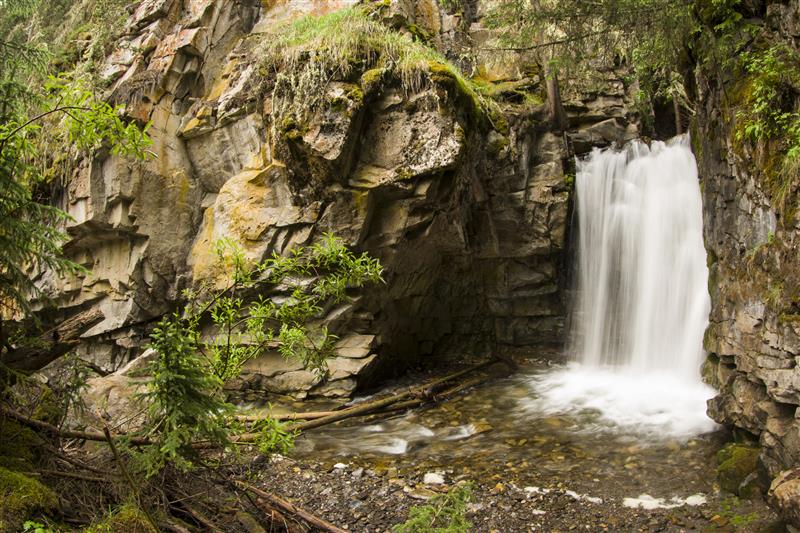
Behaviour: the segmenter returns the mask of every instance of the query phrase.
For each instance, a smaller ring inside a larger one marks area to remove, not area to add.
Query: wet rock
[[[800,281],[800,270],[796,261],[799,232],[796,216],[789,216],[784,206],[776,205],[774,188],[762,175],[770,164],[748,148],[741,152],[732,141],[737,127],[735,116],[719,111],[727,96],[718,87],[719,73],[698,67],[695,82],[701,96],[692,137],[703,182],[704,230],[710,269],[709,286],[712,306],[704,343],[710,354],[705,373],[707,381],[718,387],[719,393],[709,404],[708,414],[722,424],[745,431],[758,440],[762,449],[761,460],[767,472],[773,476],[797,464],[800,459],[800,441],[797,437],[795,412],[800,402],[800,368],[796,365],[800,347],[796,316],[796,296]],[[768,10],[765,20],[752,19],[763,31],[762,38],[772,46],[795,49],[798,3],[794,1]]]

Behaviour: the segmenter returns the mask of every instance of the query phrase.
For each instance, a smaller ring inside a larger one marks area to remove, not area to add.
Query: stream
[[[633,142],[621,149],[596,150],[576,164],[576,200],[578,239],[577,299],[574,306],[567,352],[575,355],[569,363],[556,363],[564,354],[526,361],[510,376],[499,375],[457,397],[423,409],[344,422],[304,433],[296,440],[293,459],[322,467],[307,476],[330,476],[319,487],[338,486],[342,499],[353,501],[350,513],[341,515],[343,520],[375,520],[374,514],[355,511],[376,495],[384,499],[370,507],[383,507],[406,497],[424,500],[434,496],[432,489],[466,480],[478,485],[485,503],[495,511],[475,508],[474,518],[499,531],[551,530],[582,525],[591,530],[600,523],[615,530],[671,530],[702,529],[710,523],[728,530],[753,530],[761,516],[770,517],[759,504],[745,504],[721,494],[716,483],[716,452],[731,437],[706,416],[706,402],[717,393],[701,381],[702,341],[709,311],[708,276],[702,228],[702,205],[696,163],[685,135],[666,142]]]
[[[583,497],[606,499],[638,498],[644,494],[669,501],[707,494],[713,490],[714,470],[713,456],[725,438],[719,431],[693,436],[658,436],[649,425],[619,425],[592,406],[562,409],[545,404],[553,385],[548,379],[566,368],[542,363],[529,363],[513,376],[491,381],[445,403],[368,423],[353,421],[308,432],[296,440],[293,456],[335,463],[349,463],[373,469],[396,469],[398,475],[422,472],[441,472],[449,478],[487,479],[494,476],[534,490],[550,487],[565,487]]]

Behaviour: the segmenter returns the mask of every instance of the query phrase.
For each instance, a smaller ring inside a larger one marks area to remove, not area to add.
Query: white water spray
[[[702,337],[707,324],[710,302],[707,286],[708,273],[702,227],[702,204],[696,164],[686,137],[678,137],[669,145],[655,141],[651,148],[640,142],[629,144],[624,151],[594,151],[588,159],[578,163],[576,189],[579,236],[578,300],[572,350],[578,360],[587,365],[615,365],[639,372],[657,371],[683,375],[697,381],[702,357]]]
[[[684,135],[666,143],[631,143],[622,151],[596,149],[587,159],[577,162],[576,189],[578,225],[578,301],[574,312],[570,351],[575,361],[568,369],[537,378],[535,408],[553,411],[592,410],[600,413],[605,421],[640,432],[662,436],[687,437],[715,427],[705,414],[705,402],[714,392],[700,381],[703,334],[707,324],[710,302],[707,286],[708,272],[702,236],[702,202],[695,159]]]

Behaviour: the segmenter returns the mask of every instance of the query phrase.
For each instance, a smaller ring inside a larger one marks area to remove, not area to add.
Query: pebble
[[[407,486],[402,490],[410,497],[414,499],[423,500],[429,500],[437,495],[437,493],[423,487],[409,487]]]
[[[340,470],[344,469],[348,466],[346,464],[342,463],[337,463],[333,465],[333,469]]]
[[[434,472],[429,472],[424,475],[423,483],[427,485],[441,485],[445,483],[445,479],[441,474]]]

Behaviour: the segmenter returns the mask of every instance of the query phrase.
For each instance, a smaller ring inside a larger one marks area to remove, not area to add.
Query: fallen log
[[[410,388],[387,397],[360,403],[338,411],[333,411],[328,415],[289,426],[288,430],[298,433],[351,418],[370,414],[384,410],[404,400],[414,401],[413,406],[416,406],[435,397],[436,393],[448,383],[467,374],[486,368],[502,361],[494,359],[474,365],[438,379],[419,387]],[[231,439],[233,443],[242,444],[254,442],[260,438],[261,433],[242,433]]]
[[[489,378],[485,377],[478,377],[466,381],[458,385],[434,395],[431,399],[414,399],[408,400],[389,406],[384,412],[391,412],[409,409],[419,407],[429,401],[437,402],[451,397],[465,390],[485,382]]]
[[[436,397],[437,392],[453,380],[503,361],[493,359],[469,367],[438,379],[419,387],[410,388],[387,397],[360,403],[338,411],[332,411],[316,418],[290,426],[288,430],[298,433],[354,417],[362,416],[385,410],[391,406],[397,407],[391,411],[416,407]],[[0,413],[30,427],[65,438],[73,438],[83,440],[108,442],[107,436],[101,432],[81,431],[58,428],[50,424],[26,416],[10,408],[0,407]],[[245,444],[255,442],[261,437],[261,433],[252,432],[232,436],[230,440],[234,444]],[[132,445],[146,445],[154,443],[151,438],[118,434],[112,438],[128,437]],[[447,397],[467,387],[464,383],[455,387],[456,391],[445,391],[439,397]],[[210,448],[216,446],[210,442],[197,442],[193,446],[198,449]]]
[[[462,370],[435,380],[418,388],[412,388],[389,397],[359,404],[333,413],[332,415],[290,426],[290,430],[301,432],[349,418],[373,412],[397,403],[408,398],[423,399],[430,399],[445,385],[449,382],[465,375],[493,365],[499,361],[494,359],[474,365]]]
[[[234,483],[239,487],[253,494],[259,498],[265,501],[271,506],[275,507],[288,514],[298,517],[310,525],[322,531],[329,533],[348,533],[347,531],[340,528],[281,498],[242,481],[237,480]]]
[[[0,363],[15,371],[22,372],[34,372],[69,352],[80,343],[80,335],[103,319],[103,314],[100,310],[95,308],[77,314],[65,320],[58,325],[39,336],[35,346],[25,346],[9,349],[4,353],[0,354]]]
[[[308,412],[261,415],[236,415],[236,420],[243,422],[257,422],[269,418],[278,421],[286,421],[309,420],[326,417],[336,413],[338,411],[321,411],[317,412]]]

